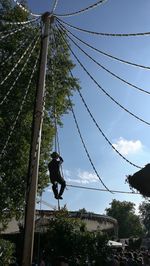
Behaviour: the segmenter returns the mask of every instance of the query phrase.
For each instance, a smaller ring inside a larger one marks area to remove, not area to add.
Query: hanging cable
[[[53,14],[58,4],[58,0],[54,0],[54,2],[51,13]]]
[[[106,92],[94,78],[84,66],[75,54],[68,43],[65,41],[60,31],[59,30],[60,34],[68,47],[71,52],[81,67],[93,81],[102,92],[107,96],[115,103],[121,108],[135,118],[140,121],[148,125],[150,125],[150,122],[148,122],[134,114],[134,113],[131,112],[127,109],[114,99],[111,95]]]
[[[25,40],[22,41],[18,47],[11,55],[6,58],[4,58],[2,63],[1,64],[2,67],[4,65],[16,55],[17,55],[17,54],[21,49],[23,47],[29,42],[29,39],[31,41],[30,37],[31,39],[31,36]]]
[[[74,112],[71,102],[69,95],[68,97],[70,104],[72,114],[76,125],[77,129],[78,132],[82,143],[87,156],[89,160],[96,175],[102,184],[107,190],[108,191],[112,193],[113,192],[109,190],[109,189],[104,183],[98,173],[93,163],[89,153],[86,147],[85,143],[81,134],[79,126]]]
[[[52,37],[52,33],[51,35],[51,45],[52,49],[51,54],[51,66],[52,84],[53,100],[53,120],[55,132],[54,141],[54,146],[55,152],[59,153],[58,148],[57,133],[58,135],[57,128],[57,120],[56,103],[56,96],[57,96],[56,94],[54,80],[54,57],[55,49],[53,48],[54,42],[53,38]],[[60,206],[59,197],[57,200],[58,206],[58,210],[60,210]],[[58,182],[56,182],[56,188],[58,194]]]
[[[88,106],[87,107],[87,103],[86,103],[80,90],[77,88],[78,93],[85,107],[93,121],[96,126],[100,132],[107,142],[116,153],[121,157],[128,163],[133,166],[137,168],[140,168],[141,170],[142,167],[135,164],[130,161],[126,158],[117,150],[106,136],[102,130],[93,116]],[[73,75],[71,71],[70,71],[72,78],[73,76]]]
[[[8,96],[14,87],[19,78],[23,72],[27,64],[33,53],[33,52],[35,49],[40,37],[38,35],[38,37],[29,55],[29,56],[21,69],[17,76],[12,85],[1,102],[0,103],[1,106],[6,100]]]
[[[59,156],[61,154],[60,147],[59,139],[58,130],[57,123],[58,125],[57,116],[56,119],[56,139],[55,137],[56,141],[56,144]],[[53,30],[52,28],[53,36],[53,41],[55,52],[57,50],[56,41],[55,35]],[[64,174],[62,164],[60,164],[60,169],[61,175],[64,179]],[[58,203],[58,209],[60,209],[60,205]]]
[[[55,16],[60,17],[68,17],[81,14],[82,13],[84,13],[90,10],[91,9],[93,9],[106,2],[108,1],[106,0],[101,0],[87,7],[75,12],[64,14],[55,14]]]
[[[3,34],[5,38],[6,34],[13,33],[17,30],[20,29],[21,30],[29,27],[31,26],[27,24],[22,26],[21,24],[20,28],[17,24],[15,28],[13,28],[6,30],[1,30],[0,32],[0,36],[3,36]]]
[[[67,37],[73,42],[76,47],[79,47],[77,48],[81,51],[95,63],[108,73],[114,77],[118,79],[124,83],[136,89],[141,92],[143,92],[150,95],[150,92],[139,87],[129,82],[117,75],[116,74],[105,67],[96,60],[93,58],[86,52],[75,42],[74,41],[62,28],[61,26],[61,30],[65,33],[66,33]],[[58,28],[57,25],[56,27]]]
[[[88,187],[76,185],[67,184],[67,187],[71,187],[75,188],[84,189],[96,191],[104,192],[108,192],[109,191],[105,189],[101,189],[92,187]],[[123,191],[115,190],[111,190],[111,192],[116,193],[128,194],[135,195],[141,195],[141,194],[137,192]]]
[[[114,77],[118,79],[124,83],[136,89],[141,92],[143,92],[150,95],[150,92],[139,87],[129,82],[117,75],[116,74],[105,67],[96,60],[93,58],[86,52],[76,43],[73,40],[67,33],[66,34],[68,37],[80,51],[81,51],[95,63],[108,73]]]
[[[5,25],[10,25],[11,26],[16,25],[20,25],[29,24],[37,21],[38,20],[40,19],[38,18],[33,18],[35,19],[24,21],[12,21],[14,22],[2,20],[1,23]]]
[[[24,96],[22,101],[17,115],[16,118],[11,127],[10,130],[8,137],[0,154],[0,156],[1,158],[4,154],[8,145],[10,139],[13,133],[18,120],[21,113],[23,109],[23,107],[25,103],[29,90],[32,80],[33,77],[36,69],[39,58],[39,53],[38,55],[35,62],[30,78],[26,89],[25,92]]]
[[[54,64],[53,59],[54,61],[53,55],[54,57],[53,53],[54,51],[53,47],[54,41],[52,40],[51,39],[52,43],[51,59],[51,67],[52,83],[53,99],[53,118],[54,118],[53,120],[55,132],[54,143],[54,148],[57,153],[57,122],[56,107],[56,93],[54,83]],[[52,39],[52,34],[51,37]]]
[[[0,40],[3,40],[8,37],[14,35],[14,34],[19,32],[22,31],[22,30],[27,28],[28,27],[30,26],[28,25],[26,25],[20,28],[17,28],[17,29],[10,32],[10,31],[1,32],[1,35],[4,33],[4,34],[7,33],[9,34],[7,34],[2,36],[0,36]]]
[[[126,162],[133,166],[141,169],[142,167],[135,164],[130,161],[121,154],[112,144],[106,136],[99,126],[97,122],[93,116],[84,99],[79,89],[77,87],[77,90],[82,101],[88,112],[94,123],[102,135],[111,147],[113,149],[117,152],[119,156],[123,158]],[[72,73],[70,69],[69,70],[72,78],[74,78]]]
[[[60,27],[61,27],[61,29],[68,32],[76,39],[88,47],[97,52],[104,55],[105,56],[120,62],[123,63],[136,67],[148,70],[150,70],[150,67],[149,66],[145,66],[140,64],[135,63],[125,60],[119,58],[109,54],[98,49],[86,42],[82,40],[74,34],[62,24],[63,23],[58,22]]]
[[[20,58],[15,65],[3,80],[4,81],[1,81],[0,85],[3,85],[7,79],[8,79],[18,66],[19,64],[25,56],[29,50],[30,48],[33,44],[37,38],[37,35],[39,35],[39,32],[32,41],[26,49]]]
[[[80,31],[91,34],[108,37],[129,37],[144,36],[150,35],[150,32],[134,33],[104,33],[91,31],[83,29],[80,28],[72,25],[66,22],[65,22],[59,18],[56,17],[56,20],[59,21],[68,26],[79,31]]]
[[[56,138],[58,150],[58,154],[61,154],[60,145],[58,131],[58,127],[57,129],[57,133]],[[64,177],[63,168],[61,163],[60,168],[62,177]]]
[[[23,6],[16,0],[13,0],[21,9],[32,16],[36,17],[40,17],[42,15],[38,14],[35,14],[31,12]]]

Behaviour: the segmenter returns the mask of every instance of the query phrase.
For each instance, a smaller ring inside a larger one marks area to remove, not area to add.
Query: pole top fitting
[[[52,24],[54,21],[54,15],[53,14],[49,12],[45,12],[42,16],[42,21],[45,22],[49,19],[50,19]]]

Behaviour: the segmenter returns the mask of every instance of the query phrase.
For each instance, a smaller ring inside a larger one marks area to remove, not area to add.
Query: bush
[[[14,262],[14,257],[13,255],[15,251],[15,245],[9,241],[2,239],[0,239],[0,265],[5,265],[5,266],[9,265]]]

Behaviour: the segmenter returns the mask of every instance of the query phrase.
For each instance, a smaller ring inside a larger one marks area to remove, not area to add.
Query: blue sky
[[[136,119],[122,109],[108,98],[93,82],[81,68],[71,54],[71,56],[76,65],[73,74],[79,79],[82,93],[85,100],[95,119],[107,137],[123,156],[136,165],[143,166],[149,162],[150,147],[149,136],[150,131],[149,126]],[[61,18],[66,22],[78,27],[92,31],[110,33],[129,33],[146,32],[150,31],[150,15],[149,17],[150,4],[149,0],[142,1],[138,0],[108,0],[103,4],[82,14],[75,16]],[[114,190],[118,190],[129,191],[129,186],[125,183],[126,175],[135,173],[138,169],[125,161],[113,150],[100,133],[89,116],[78,94],[76,92],[73,97],[74,109],[79,126],[87,148],[94,164],[101,178],[108,188]],[[80,139],[71,112],[63,117],[64,127],[59,129],[59,134],[61,154],[64,159],[63,170],[65,178],[68,184],[81,185],[103,189],[102,185],[96,176],[90,164]],[[150,120],[149,110],[150,102],[150,95],[140,92],[118,80],[107,73],[99,67],[88,58],[71,43],[73,50],[80,60],[95,79],[112,97],[132,113],[149,122]],[[83,40],[97,48],[105,52],[122,59],[146,66],[150,66],[150,36],[126,37],[106,37],[97,35],[93,35],[75,30],[68,27],[69,30]],[[97,213],[105,213],[105,208],[109,208],[109,203],[114,199],[122,201],[133,201],[137,206],[145,199],[139,195],[123,194],[93,191],[68,187],[64,194],[61,206],[65,204],[69,210],[77,210],[82,208]],[[82,48],[96,60],[111,71],[127,81],[149,91],[150,77],[149,70],[145,70],[140,68],[127,65],[106,57],[95,52],[78,42],[77,42]],[[59,0],[55,12],[57,14],[62,14],[74,12],[86,7],[96,2],[91,0],[82,1],[64,0]],[[47,0],[28,0],[28,6],[33,13],[42,13],[46,11],[50,11],[54,2]],[[53,197],[50,186],[43,193],[42,199],[53,206],[57,206],[57,202]],[[41,208],[47,208],[44,204]]]

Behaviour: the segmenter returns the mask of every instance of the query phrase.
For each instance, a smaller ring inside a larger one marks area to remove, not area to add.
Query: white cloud
[[[71,175],[71,171],[66,169],[63,169],[63,173],[65,177],[66,176],[68,179]]]
[[[143,146],[140,140],[127,140],[121,137],[120,136],[119,140],[115,141],[117,142],[112,144],[114,147],[115,148],[123,155],[135,154],[136,153],[140,151],[141,149],[142,151]]]
[[[81,183],[85,184],[94,183],[92,182],[97,182],[98,180],[98,178],[96,174],[88,172],[89,171],[84,171],[78,170],[78,176],[81,181]]]
[[[65,180],[69,182],[72,182],[80,184],[85,184],[94,183],[98,181],[98,178],[96,174],[95,173],[91,173],[87,171],[82,171],[79,169],[75,172],[77,173],[72,174],[74,173],[71,173],[71,171],[65,170],[64,171]],[[73,177],[75,174],[77,178],[73,178]]]
[[[51,187],[49,187],[45,189],[45,192],[49,192],[52,193],[52,191]]]

